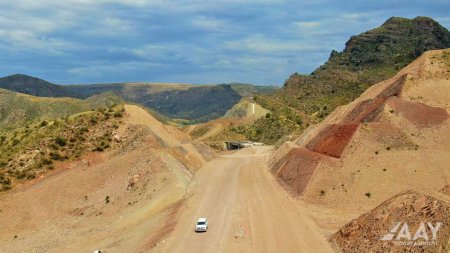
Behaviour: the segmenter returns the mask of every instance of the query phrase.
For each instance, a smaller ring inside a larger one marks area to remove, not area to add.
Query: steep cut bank
[[[112,137],[114,142],[112,149],[106,152],[91,152],[71,162],[56,162],[53,171],[0,195],[0,222],[3,226],[0,240],[2,252],[31,252],[37,250],[44,252],[92,252],[98,248],[108,252],[146,252],[151,250],[158,241],[172,230],[177,223],[172,219],[176,216],[187,187],[194,174],[202,165],[217,156],[203,144],[192,141],[187,135],[170,126],[163,125],[141,108],[136,106],[126,105],[122,121]]]
[[[430,190],[435,191],[443,187],[450,176],[448,165],[450,154],[449,146],[450,142],[449,104],[450,98],[450,49],[427,52],[392,78],[374,85],[352,103],[338,108],[320,124],[308,128],[303,135],[292,143],[288,143],[279,149],[272,160],[272,170],[289,188],[309,201],[327,206],[344,210],[367,210],[377,203],[400,192],[411,188],[425,191]]]

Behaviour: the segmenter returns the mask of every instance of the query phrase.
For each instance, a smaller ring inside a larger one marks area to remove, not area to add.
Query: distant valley
[[[42,97],[68,97],[84,99],[96,95],[108,92],[114,94],[128,102],[140,104],[150,109],[163,116],[179,120],[188,124],[202,122],[221,117],[238,102],[244,97],[251,96],[255,94],[270,93],[277,89],[275,86],[257,86],[238,83],[211,85],[176,84],[158,83],[123,83],[109,84],[75,85],[56,85],[41,79],[20,74],[16,74],[11,76],[0,78],[0,88],[7,89],[21,93]]]

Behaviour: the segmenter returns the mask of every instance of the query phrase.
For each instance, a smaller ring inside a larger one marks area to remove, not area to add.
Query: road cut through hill
[[[301,201],[290,196],[274,178],[267,169],[267,162],[270,152],[270,147],[253,147],[238,151],[233,155],[223,156],[208,163],[199,170],[189,188],[186,199],[181,207],[176,226],[173,232],[153,250],[157,252],[332,252],[324,234],[308,216],[308,211]],[[196,220],[201,217],[207,217],[209,221],[209,230],[205,233],[195,233],[194,228]]]

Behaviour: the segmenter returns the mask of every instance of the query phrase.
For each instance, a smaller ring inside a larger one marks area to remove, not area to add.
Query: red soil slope
[[[405,124],[411,124],[411,131],[434,131],[426,129],[439,127],[445,123],[449,117],[445,102],[447,98],[446,94],[449,76],[447,69],[449,65],[445,63],[448,59],[443,51],[433,51],[425,54],[392,78],[374,85],[353,102],[339,108],[325,119],[321,124],[310,127],[305,134],[296,140],[292,151],[276,155],[278,161],[272,161],[272,171],[278,176],[293,190],[299,194],[303,194],[309,182],[314,176],[318,164],[326,164],[334,158],[341,160],[345,158],[349,145],[354,142],[354,136],[361,132],[361,126],[376,125],[378,135],[374,142],[385,142],[385,148],[398,147],[396,141],[400,141],[410,149],[418,146],[409,140],[410,133],[403,133]],[[395,122],[390,122],[393,120],[392,116],[396,116]],[[433,86],[434,84],[438,89],[434,91]],[[438,101],[438,106],[432,101]],[[317,153],[316,157],[310,153]],[[314,163],[310,162],[314,156]],[[332,159],[323,159],[328,156]]]
[[[449,118],[449,116],[446,110],[442,108],[429,106],[425,104],[420,102],[416,102],[408,101],[401,99],[392,97],[388,101],[388,105],[393,109],[394,113],[398,113],[409,121],[416,125],[420,127],[429,127],[441,124]]]
[[[321,159],[321,155],[310,151],[310,150],[302,148],[296,148],[291,150],[290,150],[288,154],[278,161],[273,165],[272,170],[285,182],[289,185],[292,185],[295,192],[303,192],[305,189],[309,180],[312,176]]]

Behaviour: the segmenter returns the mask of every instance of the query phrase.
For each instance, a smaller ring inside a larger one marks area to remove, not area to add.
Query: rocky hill
[[[408,191],[399,194],[384,202],[374,209],[369,212],[364,214],[347,224],[332,235],[331,240],[342,252],[399,252],[410,252],[414,253],[423,252],[448,252],[450,245],[448,241],[450,237],[450,207],[449,198],[444,196],[437,197],[412,191]],[[417,232],[420,228],[422,221],[425,228],[418,239],[413,240]],[[405,234],[398,240],[397,238],[406,223],[409,235]],[[438,229],[433,237],[433,232],[427,223]],[[397,226],[396,224],[400,224],[397,229],[391,230]],[[390,236],[384,237],[391,232]]]
[[[273,120],[262,120],[247,127],[246,136],[257,141],[268,141],[273,144],[279,138],[267,138],[267,136],[277,136],[281,132],[283,136],[302,131],[309,123],[318,123],[338,106],[351,102],[369,87],[378,82],[394,76],[398,71],[428,50],[450,48],[450,32],[445,28],[430,18],[424,17],[418,17],[411,19],[392,17],[379,27],[350,38],[347,42],[345,48],[342,52],[332,51],[328,61],[308,75],[295,73],[291,75],[282,88],[273,95],[257,95],[256,101],[273,112]],[[274,131],[284,118],[292,119],[286,122],[291,126],[280,131]],[[256,135],[251,134],[256,128],[260,134]]]
[[[379,27],[350,38],[347,42],[345,48],[342,52],[332,51],[329,60],[309,75],[294,74],[286,81],[280,94],[289,105],[306,111],[310,115],[319,111],[325,107],[328,113],[338,106],[356,99],[365,89],[373,84],[391,77],[398,71],[428,50],[450,48],[450,32],[432,19],[425,17],[418,17],[411,19],[392,17]]]

